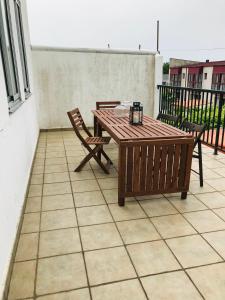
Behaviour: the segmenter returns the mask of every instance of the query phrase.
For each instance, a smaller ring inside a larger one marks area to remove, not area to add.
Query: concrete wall
[[[42,129],[71,127],[66,112],[76,107],[79,107],[87,125],[92,127],[93,123],[93,117],[91,110],[95,108],[96,101],[125,100],[137,100],[143,102],[145,114],[154,115],[154,107],[155,85],[162,82],[162,76],[155,78],[155,68],[159,69],[162,75],[162,61],[160,59],[156,64],[155,53],[140,51],[137,52],[125,51],[89,49],[63,49],[41,48],[34,47],[32,52],[35,88],[39,106],[39,116],[40,126]]]
[[[36,106],[34,94],[25,100],[22,74],[20,56],[18,46],[17,31],[15,25],[13,0],[9,0],[10,2],[14,38],[16,51],[16,55],[18,66],[20,87],[22,94],[21,98],[25,102],[12,114],[9,116],[5,83],[3,72],[2,60],[0,56],[0,298],[1,300],[12,251],[16,235],[18,223],[20,219],[21,210],[23,205],[33,157],[38,136],[39,130],[36,113]],[[34,92],[32,85],[32,76],[30,66],[31,57],[30,54],[29,38],[27,22],[26,9],[24,1],[22,1],[24,28],[27,47],[27,53],[31,84],[31,90],[33,94]]]
[[[213,71],[213,67],[204,67],[203,70],[202,88],[203,89],[211,89],[212,85],[212,79]],[[203,74],[207,73],[207,79],[203,79],[205,78],[205,75]]]

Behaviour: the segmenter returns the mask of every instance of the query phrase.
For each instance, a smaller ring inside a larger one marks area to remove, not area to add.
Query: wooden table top
[[[109,132],[112,137],[117,141],[142,140],[148,140],[178,138],[193,138],[192,135],[174,127],[157,120],[151,117],[145,116],[143,118],[143,125],[137,125],[139,126],[129,124],[129,117],[117,117],[115,114],[113,109],[108,110],[94,110],[92,111],[94,115],[98,120],[102,127]]]

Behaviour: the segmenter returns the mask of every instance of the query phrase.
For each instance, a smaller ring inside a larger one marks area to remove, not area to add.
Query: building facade
[[[174,86],[194,88],[205,89],[209,89],[225,91],[225,59],[224,61],[200,62],[183,65],[170,66],[170,85]]]

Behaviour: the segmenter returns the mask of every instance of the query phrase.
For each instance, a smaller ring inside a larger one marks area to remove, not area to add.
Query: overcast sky
[[[225,0],[108,0],[27,0],[29,22],[30,26],[31,41],[32,45],[39,45],[65,47],[75,47],[106,48],[109,42],[111,48],[138,49],[138,45],[141,44],[143,49],[156,50],[156,20],[160,19],[160,49],[165,61],[172,57],[204,61],[205,59],[216,60],[225,60]]]

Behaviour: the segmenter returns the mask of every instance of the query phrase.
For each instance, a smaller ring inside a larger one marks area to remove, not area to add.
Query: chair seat
[[[108,144],[110,141],[111,137],[88,137],[84,140],[88,143],[86,144],[93,145],[99,145]]]

